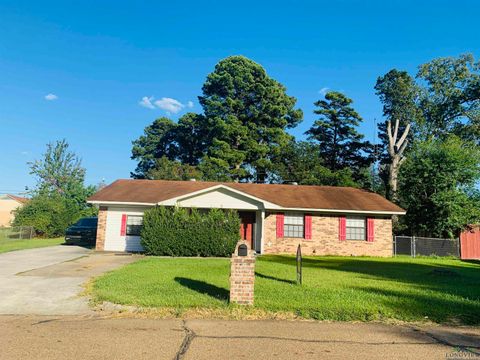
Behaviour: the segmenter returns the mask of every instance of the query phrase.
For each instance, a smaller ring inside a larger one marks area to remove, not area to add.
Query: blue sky
[[[414,74],[418,65],[440,56],[454,56],[468,52],[480,57],[480,41],[478,29],[479,1],[250,1],[234,2],[84,1],[12,2],[0,1],[0,127],[1,131],[0,192],[18,192],[34,184],[26,163],[41,156],[47,142],[65,138],[82,158],[87,171],[87,182],[94,184],[103,179],[110,182],[118,178],[127,178],[136,165],[130,158],[131,142],[157,117],[166,115],[166,111],[154,105],[152,110],[139,104],[143,97],[150,97],[166,110],[173,103],[162,98],[174,99],[182,105],[174,105],[170,116],[175,119],[187,111],[202,111],[197,101],[205,77],[219,60],[230,55],[244,55],[262,64],[270,75],[285,85],[304,113],[304,122],[291,132],[300,138],[314,121],[313,102],[321,97],[320,91],[325,88],[343,91],[354,100],[354,105],[365,121],[360,130],[372,141],[374,133],[373,118],[381,119],[381,106],[373,88],[377,77],[393,68],[404,69]]]

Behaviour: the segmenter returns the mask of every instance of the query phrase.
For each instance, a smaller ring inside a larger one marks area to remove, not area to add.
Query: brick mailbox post
[[[230,290],[230,302],[239,304],[240,305],[253,305],[254,301],[254,290],[255,268],[255,251],[250,249],[245,241],[239,241],[231,258]]]

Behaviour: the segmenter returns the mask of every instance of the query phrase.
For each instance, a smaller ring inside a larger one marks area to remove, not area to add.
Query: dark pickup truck
[[[72,225],[66,230],[65,243],[70,244],[83,244],[94,245],[96,240],[97,225],[98,217],[85,217],[87,218],[82,218]]]

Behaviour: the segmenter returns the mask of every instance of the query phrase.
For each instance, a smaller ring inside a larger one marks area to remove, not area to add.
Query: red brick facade
[[[107,212],[108,208],[104,206],[100,206],[99,208],[98,219],[97,229],[96,242],[96,250],[98,251],[102,251],[104,250],[105,240],[106,226],[107,216]]]
[[[264,243],[264,254],[273,254],[284,253],[295,254],[299,243],[302,247],[302,254],[307,255],[375,256],[387,257],[392,256],[393,249],[392,236],[392,222],[390,217],[375,217],[374,222],[374,242],[346,240],[339,242],[339,217],[328,215],[312,215],[312,238],[308,240],[300,238],[277,238],[276,231],[276,213],[267,213],[265,218]]]

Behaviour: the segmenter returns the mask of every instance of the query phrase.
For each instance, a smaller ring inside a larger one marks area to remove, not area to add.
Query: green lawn
[[[419,258],[413,259],[405,257],[384,259],[364,257],[304,257],[303,286],[295,285],[295,258],[290,256],[261,256],[256,263],[255,308],[273,312],[289,312],[305,318],[336,320],[378,320],[393,319],[409,321],[422,321],[427,320],[442,323],[480,324],[480,263],[459,261],[454,259]],[[167,258],[148,257],[100,277],[92,284],[93,300],[148,307],[184,309],[189,308],[220,308],[228,311],[234,307],[228,304],[229,272],[229,259]]]
[[[58,245],[64,243],[64,237],[60,238],[47,238],[49,239],[38,238],[18,240],[18,239],[9,240],[1,239],[0,242],[0,253],[8,252],[10,251],[27,249],[44,247]]]

